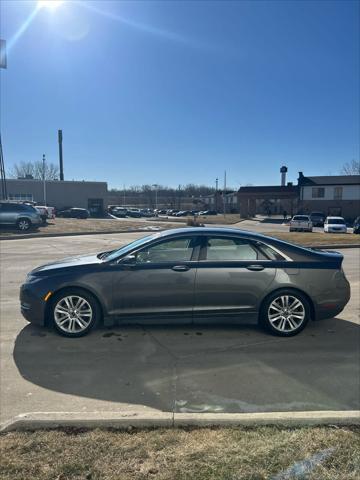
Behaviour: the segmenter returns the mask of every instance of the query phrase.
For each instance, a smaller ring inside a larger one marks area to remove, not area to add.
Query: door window
[[[186,238],[174,239],[168,240],[146,248],[137,253],[136,258],[137,263],[148,263],[173,262],[190,261],[192,257],[195,239],[191,236]]]
[[[259,252],[253,244],[246,240],[242,239],[230,238],[208,237],[206,249],[205,260],[214,261],[237,261],[266,260],[267,258]]]

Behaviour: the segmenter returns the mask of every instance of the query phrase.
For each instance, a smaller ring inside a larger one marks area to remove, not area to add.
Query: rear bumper
[[[29,322],[39,325],[45,325],[45,310],[46,304],[44,300],[36,295],[32,290],[30,290],[26,284],[23,284],[20,289],[20,304],[21,312],[24,318]]]
[[[324,301],[317,303],[314,310],[315,316],[314,320],[320,320],[334,317],[340,314],[343,310],[349,301],[351,294],[350,285],[346,279],[346,284],[341,287],[338,287],[337,291],[333,293],[333,295],[327,299],[324,299]]]

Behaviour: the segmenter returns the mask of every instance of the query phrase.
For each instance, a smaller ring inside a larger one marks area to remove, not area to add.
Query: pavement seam
[[[152,332],[148,331],[144,325],[139,325],[148,336],[157,344],[164,350],[166,351],[173,360],[172,377],[172,405],[173,403],[172,410],[172,426],[175,427],[175,412],[176,406],[177,384],[177,365],[178,357],[165,345],[156,337],[154,336]]]

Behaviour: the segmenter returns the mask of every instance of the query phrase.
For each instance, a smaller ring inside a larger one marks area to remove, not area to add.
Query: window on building
[[[335,200],[339,200],[342,199],[343,189],[341,186],[339,187],[334,187],[334,198]]]
[[[312,198],[324,198],[325,196],[325,188],[323,187],[313,187],[312,190]]]
[[[9,200],[24,201],[33,201],[33,195],[29,193],[30,194],[18,193],[9,193]]]

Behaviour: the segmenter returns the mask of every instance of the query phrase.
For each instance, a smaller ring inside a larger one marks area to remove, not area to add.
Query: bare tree
[[[360,162],[353,159],[351,162],[348,162],[344,164],[341,170],[341,174],[346,175],[360,175]]]
[[[23,178],[31,176],[35,179],[39,180],[43,179],[43,161],[37,161],[35,162],[20,162],[19,164],[15,164],[13,168],[9,173],[9,178]],[[57,180],[59,177],[59,167],[55,164],[45,162],[45,180]]]

